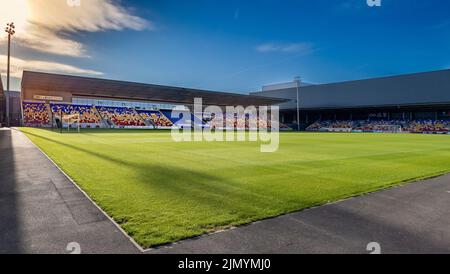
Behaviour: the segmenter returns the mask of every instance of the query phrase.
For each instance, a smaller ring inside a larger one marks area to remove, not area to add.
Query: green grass
[[[143,247],[148,247],[179,240],[185,238],[290,212],[422,178],[436,176],[450,171],[450,136],[426,135],[366,134],[282,133],[279,152],[266,154],[259,152],[259,143],[246,142],[242,143],[172,142],[169,132],[138,131],[128,130],[86,130],[79,134],[63,134],[41,129],[21,128],[23,132],[44,151],[84,190]]]

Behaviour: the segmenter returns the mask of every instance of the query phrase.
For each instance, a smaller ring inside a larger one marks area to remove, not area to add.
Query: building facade
[[[211,105],[220,106],[224,111],[226,106],[265,106],[278,105],[280,109],[280,122],[295,129],[300,122],[300,129],[306,129],[319,122],[314,128],[321,128],[364,131],[371,131],[386,128],[390,131],[431,132],[450,132],[450,70],[437,71],[328,84],[313,85],[298,82],[267,86],[260,91],[248,95],[225,92],[220,92],[101,79],[25,71],[22,80],[21,104],[14,99],[20,93],[11,93],[11,120],[15,123],[21,119],[16,116],[18,106],[27,106],[27,120],[40,125],[54,125],[56,116],[61,109],[68,113],[82,113],[86,121],[91,121],[94,127],[114,126],[117,121],[121,124],[153,126],[155,121],[147,120],[150,115],[157,120],[154,116],[163,117],[171,114],[161,110],[169,110],[179,106],[186,106],[193,110],[194,98],[201,98],[204,107]],[[358,121],[334,124],[328,121]],[[67,104],[84,108],[68,107]],[[113,114],[119,111],[124,115]],[[299,122],[297,118],[299,112]]]
[[[226,107],[253,106],[257,108],[261,106],[272,106],[284,102],[284,99],[261,96],[201,90],[112,80],[24,71],[22,81],[21,103],[23,110],[23,124],[27,126],[60,128],[72,126],[68,118],[74,115],[79,118],[82,127],[97,128],[153,128],[190,127],[194,124],[204,127],[211,126],[207,120],[219,117],[223,117]],[[228,121],[237,124],[248,127],[244,121],[244,117],[227,116]],[[204,111],[207,106],[216,106],[220,109],[205,119]],[[257,115],[252,114],[252,121],[257,121],[258,125],[267,127],[269,123],[261,121]],[[201,99],[203,108],[199,110],[193,106],[196,99]],[[225,127],[219,123],[216,127]]]
[[[362,120],[373,119],[396,120],[419,120],[423,119],[438,120],[450,120],[450,70],[436,71],[378,78],[337,83],[303,86],[298,89],[299,94],[300,120],[303,128],[318,120]],[[286,88],[268,89],[252,93],[252,95],[273,97],[287,99],[285,103],[280,104],[282,122],[289,124],[297,124],[297,89],[294,85]]]
[[[5,114],[6,116],[5,107],[5,99],[3,86],[1,74],[0,77],[0,127],[4,125],[5,123]]]

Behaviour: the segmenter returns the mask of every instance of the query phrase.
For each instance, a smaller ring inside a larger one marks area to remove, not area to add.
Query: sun
[[[30,13],[28,1],[33,1],[31,0],[0,0],[0,7],[2,7],[0,10],[0,29],[2,32],[7,23],[14,22],[16,29],[16,33],[20,34],[25,28],[28,22],[29,17]],[[3,37],[3,35],[0,36]]]

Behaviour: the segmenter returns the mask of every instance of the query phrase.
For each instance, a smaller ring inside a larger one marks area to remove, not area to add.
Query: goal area
[[[79,134],[80,132],[80,114],[78,113],[76,114],[64,114],[62,117],[62,121],[63,127],[67,127],[68,133],[72,129],[76,130]]]

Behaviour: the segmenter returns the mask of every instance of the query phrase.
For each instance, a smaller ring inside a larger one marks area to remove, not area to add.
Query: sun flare
[[[28,0],[13,0],[15,1],[7,0],[0,0],[0,7],[2,7],[0,10],[0,26],[3,30],[7,23],[14,22],[16,28],[16,32],[19,33],[25,29],[29,19],[30,12],[29,7]]]

